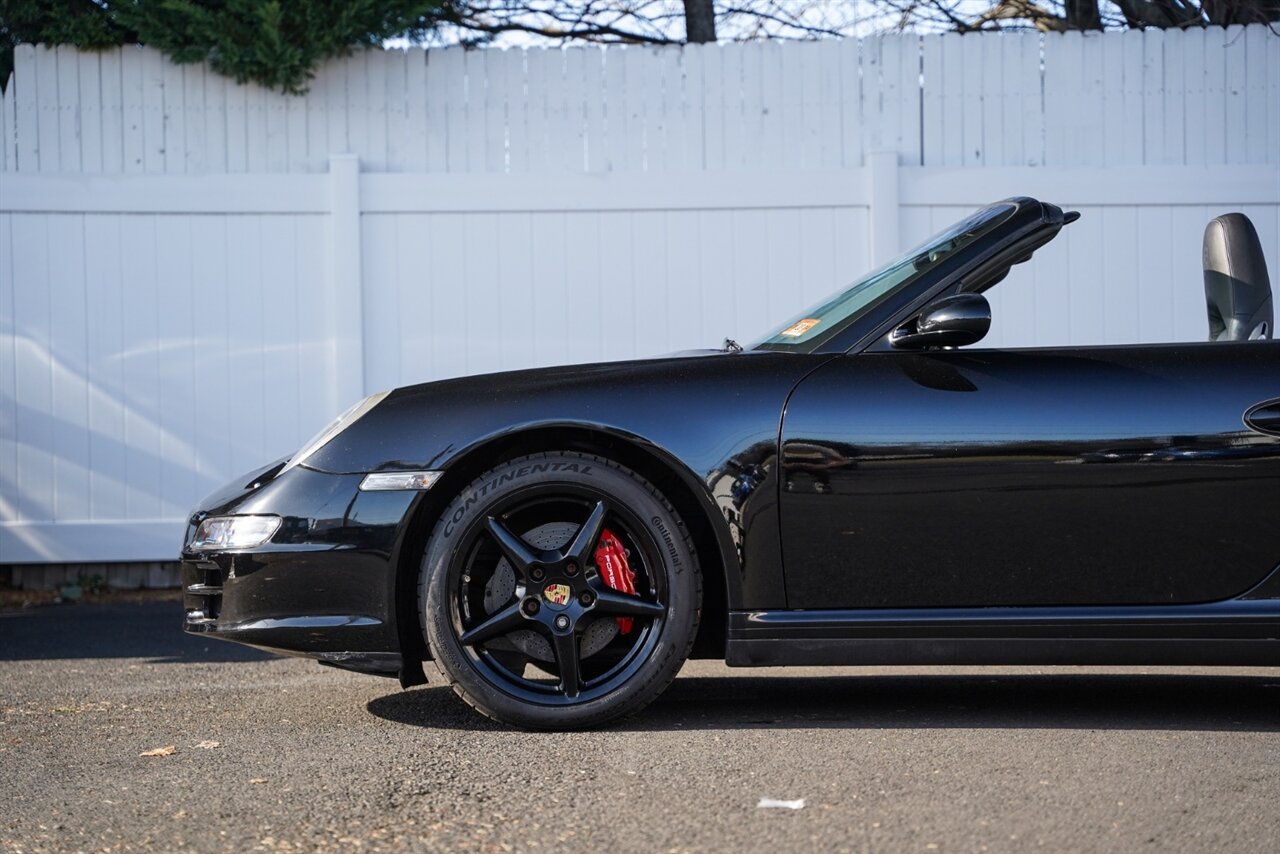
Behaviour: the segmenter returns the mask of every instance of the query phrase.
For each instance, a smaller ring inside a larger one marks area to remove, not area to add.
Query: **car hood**
[[[335,473],[444,468],[463,451],[489,439],[528,429],[578,426],[656,445],[700,448],[699,458],[727,440],[748,435],[775,442],[782,408],[791,387],[822,358],[764,351],[740,353],[698,349],[654,359],[539,368],[449,379],[395,389],[386,399],[308,459],[306,466]]]

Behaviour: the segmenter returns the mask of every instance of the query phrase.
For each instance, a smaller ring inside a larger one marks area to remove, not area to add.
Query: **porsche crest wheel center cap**
[[[558,609],[565,607],[572,598],[572,591],[569,585],[561,583],[553,583],[546,586],[543,590],[543,596],[549,606]]]

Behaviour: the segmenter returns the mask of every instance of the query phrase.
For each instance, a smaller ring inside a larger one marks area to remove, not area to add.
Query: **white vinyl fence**
[[[362,52],[321,69],[307,97],[282,97],[134,47],[99,54],[20,46],[0,117],[0,564],[171,559],[185,514],[199,497],[243,470],[285,454],[363,393],[405,383],[526,366],[635,357],[750,338],[977,206],[1011,194],[1031,194],[1083,211],[1082,219],[994,291],[992,347],[1195,340],[1206,336],[1199,256],[1204,223],[1227,209],[1248,212],[1260,230],[1275,280],[1280,269],[1280,37],[1255,27],[1164,32],[907,36],[810,43],[558,50]]]

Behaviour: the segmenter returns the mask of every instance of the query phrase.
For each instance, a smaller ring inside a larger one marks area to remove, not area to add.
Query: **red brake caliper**
[[[600,575],[606,585],[612,589],[628,595],[637,595],[634,582],[635,574],[629,567],[626,551],[621,542],[613,532],[607,528],[602,531],[594,555]],[[617,622],[621,633],[626,634],[632,630],[634,619],[630,617],[617,617]]]

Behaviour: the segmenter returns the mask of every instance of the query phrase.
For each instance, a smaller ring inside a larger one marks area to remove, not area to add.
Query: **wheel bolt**
[[[570,623],[569,617],[563,614],[556,617],[554,623],[556,628],[560,630],[564,630],[568,628]]]
[[[535,581],[542,581],[545,576],[544,570],[540,567],[535,567],[531,569],[530,574],[531,578]]]
[[[578,598],[583,607],[589,607],[593,605],[595,600],[595,595],[590,591],[583,591]]]
[[[570,577],[576,576],[578,572],[578,567],[576,563],[570,562],[565,567],[565,573]]]
[[[525,614],[529,616],[532,616],[537,614],[540,608],[540,603],[538,599],[531,597],[525,599],[522,605],[522,609]]]

